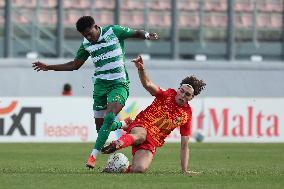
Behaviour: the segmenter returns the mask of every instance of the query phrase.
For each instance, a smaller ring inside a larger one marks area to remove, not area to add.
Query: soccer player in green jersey
[[[120,128],[122,124],[115,124],[114,120],[117,114],[122,110],[129,95],[129,80],[125,64],[125,55],[124,40],[128,38],[135,38],[151,40],[156,40],[158,37],[156,33],[151,33],[141,30],[135,30],[130,28],[117,25],[101,26],[96,25],[94,19],[90,16],[82,16],[76,23],[77,30],[81,33],[84,38],[77,52],[75,59],[67,63],[54,65],[49,65],[38,61],[33,63],[34,70],[39,71],[46,71],[50,70],[59,71],[69,71],[78,70],[90,56],[95,67],[95,72],[93,76],[94,89],[93,96],[94,101],[93,105],[96,128],[98,133],[98,137],[91,153],[85,165],[90,168],[95,168],[96,158],[106,141],[111,131]]]

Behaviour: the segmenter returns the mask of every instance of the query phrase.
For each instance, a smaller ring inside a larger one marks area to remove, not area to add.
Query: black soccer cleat
[[[113,153],[119,149],[120,147],[116,141],[114,141],[109,144],[110,145],[105,146],[101,149],[101,153],[104,154],[109,154]]]

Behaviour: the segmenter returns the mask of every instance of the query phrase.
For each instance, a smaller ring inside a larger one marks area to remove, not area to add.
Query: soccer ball
[[[114,173],[118,173],[125,172],[127,169],[129,165],[129,161],[127,157],[124,154],[120,153],[115,153],[110,155],[107,161],[107,164],[104,170],[106,171],[104,172]]]
[[[203,141],[205,137],[205,135],[203,131],[199,129],[194,133],[194,135],[193,136],[197,143],[198,142],[203,142]]]

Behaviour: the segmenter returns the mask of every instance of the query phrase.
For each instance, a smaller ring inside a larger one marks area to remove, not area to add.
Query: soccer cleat
[[[96,158],[92,155],[91,154],[88,158],[87,162],[86,163],[86,167],[90,168],[88,169],[93,169],[95,166],[96,162]]]
[[[102,154],[109,154],[113,153],[121,148],[121,146],[118,141],[114,141],[112,142],[108,145],[102,148],[101,151]]]

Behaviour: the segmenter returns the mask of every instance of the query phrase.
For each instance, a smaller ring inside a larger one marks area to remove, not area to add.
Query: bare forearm
[[[138,58],[132,60],[132,62],[134,62],[138,70],[138,74],[140,79],[140,81],[145,89],[153,96],[159,91],[159,87],[152,82],[147,75],[144,69],[144,64],[143,60],[141,56],[136,57]]]
[[[150,84],[151,81],[150,80],[147,74],[144,69],[145,68],[140,68],[142,69],[138,69],[138,72],[140,80],[143,86],[143,87],[147,89],[147,88]]]
[[[181,151],[180,155],[181,163],[181,168],[183,172],[187,171],[188,170],[189,156],[189,149],[187,148],[182,148]]]
[[[188,146],[189,140],[189,136],[181,136],[181,149],[180,153],[181,165],[182,172],[186,172],[188,171],[189,157],[189,144]]]
[[[49,70],[60,71],[72,71],[78,69],[78,68],[74,66],[74,61],[70,61],[70,62],[62,64],[52,65],[47,65],[47,69]]]

